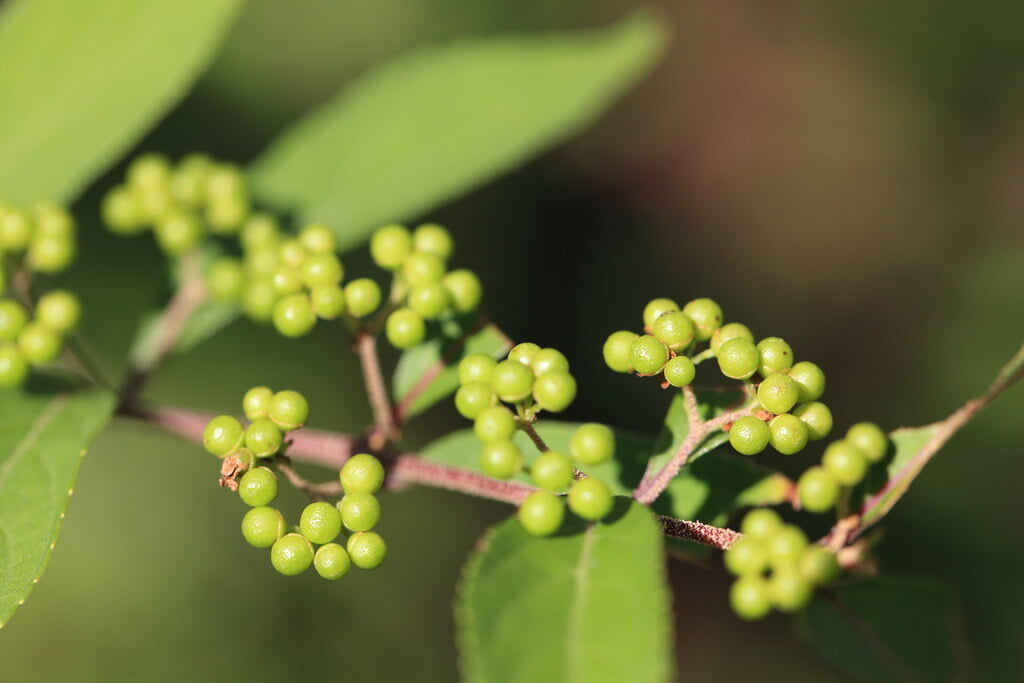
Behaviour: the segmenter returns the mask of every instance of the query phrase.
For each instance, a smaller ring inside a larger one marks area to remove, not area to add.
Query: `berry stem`
[[[315,502],[322,501],[329,498],[341,496],[343,491],[340,481],[336,481],[317,484],[310,482],[300,475],[291,467],[290,460],[287,456],[279,456],[274,459],[275,469],[282,474],[297,489],[307,494]]]
[[[365,386],[374,416],[374,430],[370,437],[370,445],[373,450],[378,451],[397,439],[397,423],[386,385],[381,370],[377,352],[376,339],[373,335],[363,332],[357,335],[355,344],[362,368]]]
[[[526,433],[538,450],[539,452],[543,453],[550,450],[546,443],[535,429],[532,422],[528,419],[523,419],[521,415],[517,422],[519,429]]]
[[[195,310],[206,298],[206,289],[201,270],[201,254],[194,250],[183,255],[180,260],[180,278],[178,286],[156,323],[154,342],[145,352],[132,357],[132,365],[122,383],[120,392],[122,405],[131,407],[136,403],[149,380],[175,346],[184,326]]]

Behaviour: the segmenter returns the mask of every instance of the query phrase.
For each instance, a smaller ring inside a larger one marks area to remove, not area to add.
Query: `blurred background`
[[[837,431],[866,418],[889,428],[934,422],[983,389],[1024,338],[1024,3],[962,0],[842,3],[681,0],[660,4],[674,38],[657,70],[584,135],[425,218],[449,226],[457,240],[456,264],[483,274],[488,312],[514,338],[559,347],[570,356],[582,391],[568,419],[596,419],[650,433],[657,431],[669,397],[652,386],[604,369],[599,346],[611,330],[637,327],[644,302],[656,296],[717,298],[730,320],[746,321],[758,336],[779,335],[826,369]],[[380,681],[451,681],[457,678],[450,604],[462,562],[484,528],[509,514],[509,507],[425,489],[386,496],[383,528],[391,553],[383,569],[328,585],[313,575],[286,580],[239,537],[239,502],[216,486],[216,467],[201,449],[120,421],[104,432],[87,457],[48,573],[0,637],[0,681],[326,680],[328,676]],[[376,62],[425,44],[467,36],[605,26],[642,3],[620,1],[378,0],[374,3],[253,0],[195,91],[139,145],[175,156],[198,149],[241,162],[252,160],[274,135]],[[997,401],[944,449],[890,517],[879,553],[885,572],[934,578],[956,588],[966,625],[973,681],[1024,680],[1024,602],[1021,482],[1024,477],[1024,390],[1018,388]],[[243,321],[168,366],[150,389],[153,400],[233,413],[245,388],[257,384],[301,389],[312,399],[314,426],[357,432],[369,421],[358,368],[342,337],[324,325],[300,344]],[[715,559],[711,566],[671,560],[681,681],[839,681],[793,639],[787,617],[742,624],[728,611],[726,580]],[[123,173],[123,166],[99,181],[75,208],[83,224],[82,256],[66,280],[81,289],[87,310],[84,335],[111,374],[119,368],[140,314],[160,297],[162,258],[149,239],[117,240],[96,225],[98,197]],[[462,424],[447,403],[432,410],[406,433],[409,449]],[[346,257],[347,272],[373,272],[364,249]]]

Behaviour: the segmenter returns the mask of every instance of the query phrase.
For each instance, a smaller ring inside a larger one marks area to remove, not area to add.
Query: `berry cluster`
[[[385,326],[386,338],[397,349],[408,349],[421,343],[426,335],[426,323],[449,315],[470,313],[476,309],[482,296],[482,289],[479,279],[472,271],[464,269],[448,271],[447,262],[453,251],[453,241],[447,230],[437,224],[423,224],[411,232],[401,225],[388,225],[377,230],[371,237],[370,252],[373,261],[380,267],[393,273],[394,279],[391,302],[397,306],[388,316]]]
[[[530,430],[540,411],[559,412],[567,408],[576,396],[576,381],[570,373],[568,360],[559,350],[527,342],[514,346],[504,361],[499,361],[482,354],[467,355],[458,366],[460,386],[455,396],[455,405],[460,414],[474,421],[474,432],[484,445],[479,459],[482,471],[489,476],[507,481],[523,470],[524,455],[512,439],[517,429]],[[569,454],[553,450],[543,450],[530,469],[530,474],[539,489],[528,496],[520,506],[518,516],[524,528],[533,535],[543,536],[553,534],[563,522],[566,499],[572,512],[587,520],[597,520],[606,516],[612,508],[613,494],[603,481],[582,474],[574,465],[589,466],[601,464],[611,459],[615,449],[614,435],[608,427],[593,423],[580,426],[570,438]],[[567,491],[566,498],[558,496]]]
[[[737,615],[750,621],[765,617],[773,607],[784,612],[795,612],[808,602],[815,587],[828,583],[837,577],[839,568],[835,555],[823,547],[809,544],[805,534],[796,526],[785,524],[772,509],[760,508],[748,512],[741,524],[742,536],[725,552],[724,561],[727,570],[738,578],[733,584],[730,593],[730,602]]]
[[[65,270],[76,257],[75,233],[76,229],[74,219],[66,209],[51,202],[39,202],[26,209],[0,201],[0,252],[6,259],[16,260],[17,265],[30,271],[46,274],[54,274]],[[6,267],[11,263],[0,264],[0,293],[4,290],[3,282],[6,278]]]
[[[65,336],[77,326],[80,316],[80,305],[76,296],[67,290],[53,290],[44,294],[38,299],[33,317],[24,305],[14,299],[0,298],[0,387],[19,387],[27,378],[30,366],[47,364],[56,360],[63,348]]]
[[[124,184],[113,187],[104,198],[101,211],[104,221],[113,233],[128,236],[137,235],[151,228],[159,248],[169,255],[180,255],[196,247],[207,233],[226,235],[236,233],[250,213],[250,201],[243,173],[236,166],[216,161],[205,155],[193,154],[186,156],[174,167],[164,155],[144,154],[132,161],[128,168]]]
[[[263,386],[250,389],[243,398],[243,411],[250,424],[245,428],[234,416],[224,415],[213,418],[204,431],[203,443],[208,452],[226,460],[222,473],[229,472],[242,501],[251,507],[242,519],[241,532],[246,541],[255,547],[270,548],[272,566],[283,575],[298,575],[313,565],[320,576],[332,580],[343,578],[352,565],[362,569],[375,569],[385,560],[386,546],[380,535],[372,531],[380,519],[381,507],[376,495],[384,482],[384,468],[376,458],[368,454],[358,454],[349,459],[340,471],[339,477],[345,495],[334,505],[323,501],[311,502],[302,512],[297,526],[289,528],[281,511],[269,506],[278,496],[278,478],[273,468],[288,445],[284,435],[303,426],[309,415],[308,401],[299,393],[289,390],[275,392]],[[344,546],[336,542],[344,527],[350,533]]]
[[[821,465],[812,467],[805,471],[798,481],[798,497],[803,508],[812,512],[823,512],[835,506],[839,499],[840,487],[853,487],[864,479],[870,465],[883,459],[889,448],[888,438],[881,428],[870,422],[862,422],[851,426],[843,439],[832,442],[824,450]]]

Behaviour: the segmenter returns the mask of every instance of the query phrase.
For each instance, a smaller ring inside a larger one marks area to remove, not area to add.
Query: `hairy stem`
[[[550,450],[546,443],[539,434],[538,434],[531,421],[522,419],[517,421],[518,426],[531,440],[537,448],[539,452],[543,453]]]
[[[391,402],[381,370],[377,350],[375,337],[364,332],[357,335],[355,345],[362,369],[366,391],[371,405],[374,417],[374,429],[369,441],[372,450],[381,450],[389,443],[394,442],[397,438],[397,427]]]

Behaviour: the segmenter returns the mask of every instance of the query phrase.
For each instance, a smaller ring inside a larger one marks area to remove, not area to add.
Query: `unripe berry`
[[[531,466],[531,476],[536,484],[541,488],[556,492],[560,492],[566,489],[573,481],[573,466],[569,456],[559,451],[548,450],[540,454]]]
[[[0,387],[8,388],[22,385],[28,374],[30,368],[27,360],[14,344],[1,344],[0,349]]]
[[[58,357],[63,347],[60,335],[38,322],[30,322],[20,332],[17,341],[18,347],[24,357],[33,365],[41,365],[50,363]]]
[[[661,371],[668,359],[668,350],[663,343],[651,335],[642,335],[631,344],[629,355],[629,365],[640,375],[654,375]]]
[[[161,250],[170,255],[179,255],[197,246],[203,234],[203,226],[195,215],[189,212],[179,210],[170,212],[158,221],[154,226],[154,234]]]
[[[768,541],[769,560],[773,567],[777,568],[786,564],[796,562],[808,544],[807,537],[800,528],[790,525],[783,525]]]
[[[300,574],[307,570],[313,563],[314,555],[312,544],[302,534],[292,533],[283,536],[274,543],[271,549],[271,564],[281,574],[291,576]]]
[[[276,509],[269,507],[254,507],[247,512],[242,519],[241,530],[244,538],[249,544],[259,548],[271,548],[278,539],[285,535],[286,529],[286,523],[281,513]]]
[[[270,388],[263,386],[257,386],[248,390],[243,397],[242,402],[243,411],[247,419],[251,421],[269,416],[273,398],[273,392]]]
[[[730,604],[733,610],[740,618],[750,621],[761,619],[769,613],[772,605],[771,594],[768,583],[765,579],[756,575],[747,575],[735,580],[730,590]]]
[[[483,410],[495,405],[497,398],[489,382],[470,382],[460,386],[455,395],[454,403],[459,413],[464,417],[471,420],[476,419]]]
[[[837,483],[844,486],[853,486],[860,482],[866,474],[869,463],[867,458],[859,448],[846,441],[837,441],[832,443],[826,448],[822,458],[822,466]]]
[[[515,361],[524,365],[530,367],[534,358],[541,350],[540,346],[531,342],[522,342],[514,346],[509,353],[507,359],[511,361]]]
[[[316,316],[313,310],[308,294],[301,293],[283,297],[274,304],[273,313],[273,323],[278,332],[285,336],[294,338],[306,335],[313,329],[316,323]]]
[[[835,506],[839,495],[839,485],[823,467],[816,466],[808,469],[801,476],[798,483],[798,496],[802,507],[810,512],[817,513],[825,512]]]
[[[17,337],[28,321],[28,313],[24,307],[17,301],[10,299],[4,299],[0,301],[0,341],[14,341]]]
[[[726,569],[735,576],[741,576],[749,574],[759,575],[767,568],[768,558],[767,548],[763,540],[755,537],[747,536],[742,536],[734,542],[732,546],[725,551],[723,559]]]
[[[452,306],[458,314],[465,314],[476,310],[482,297],[482,286],[478,277],[472,271],[465,269],[457,269],[444,275],[442,283],[449,294]]]
[[[556,349],[552,348],[543,348],[533,357],[530,366],[535,375],[539,376],[550,371],[569,371],[569,363],[565,355]]]
[[[531,370],[525,365],[514,360],[506,360],[497,364],[493,370],[491,382],[495,392],[501,400],[511,403],[516,403],[522,401],[531,395],[535,378]]]
[[[564,519],[565,509],[565,501],[549,491],[539,490],[533,492],[524,499],[517,512],[517,516],[524,529],[533,536],[549,536],[559,529]]]
[[[383,538],[374,531],[354,533],[347,541],[347,551],[353,565],[360,569],[371,570],[380,566],[386,558],[387,548]]]
[[[240,239],[243,249],[247,252],[259,249],[272,250],[277,248],[281,240],[280,229],[276,218],[271,215],[263,213],[254,213],[249,216],[241,230]]]
[[[405,260],[402,267],[402,271],[409,284],[413,286],[442,281],[446,268],[443,260],[434,254],[426,252],[412,252]]]
[[[798,406],[792,413],[802,420],[807,427],[810,440],[819,440],[828,436],[833,426],[833,418],[830,409],[823,403],[815,401]]]
[[[486,408],[477,415],[474,422],[474,432],[481,441],[486,443],[507,441],[511,440],[516,430],[515,418],[511,411],[500,405]]]
[[[598,465],[610,461],[615,452],[615,437],[613,431],[605,425],[598,423],[586,423],[577,428],[570,438],[569,447],[570,453],[575,461],[584,466]]]
[[[569,372],[555,370],[538,375],[533,385],[533,397],[536,404],[544,410],[552,412],[560,412],[568,407],[575,398],[577,390],[576,381]]]
[[[210,420],[206,426],[203,435],[203,445],[208,452],[219,457],[224,457],[234,451],[242,445],[245,430],[237,419],[229,415],[220,415]]]
[[[700,298],[689,301],[683,308],[682,312],[693,321],[696,341],[705,341],[710,339],[714,331],[722,325],[723,319],[722,309],[714,300],[707,298]]]
[[[311,224],[302,229],[299,236],[299,241],[308,252],[313,253],[326,253],[330,254],[334,252],[336,244],[334,235],[328,227],[322,224]]]
[[[779,373],[767,376],[759,385],[757,391],[758,401],[767,411],[778,414],[785,413],[792,409],[796,404],[799,394],[798,384],[787,375]]]
[[[522,467],[522,453],[512,441],[507,440],[486,443],[481,451],[480,460],[481,470],[487,475],[496,479],[505,480],[510,479],[519,473]]]
[[[680,311],[672,311],[662,315],[655,320],[652,326],[652,334],[670,349],[677,352],[684,350],[693,341],[695,334],[694,325],[688,316]]]
[[[344,547],[336,543],[329,543],[322,546],[316,551],[314,559],[314,568],[321,577],[330,580],[337,580],[345,576],[349,571],[351,563],[348,553]]]
[[[340,260],[332,253],[316,252],[308,255],[300,267],[302,280],[307,288],[311,289],[322,286],[338,285],[342,280],[344,273],[344,269]]]
[[[296,239],[289,239],[282,242],[278,248],[278,257],[281,264],[287,267],[296,269],[300,268],[307,257],[308,253],[303,245]]]
[[[802,553],[797,564],[798,569],[803,577],[814,585],[820,585],[830,582],[838,576],[840,568],[835,554],[818,545],[809,545]]]
[[[663,314],[672,311],[678,311],[680,308],[676,302],[667,298],[657,298],[648,302],[644,309],[642,317],[645,329],[652,329],[655,321]]]
[[[35,226],[35,234],[67,238],[73,238],[75,234],[75,225],[73,216],[63,207],[52,202],[45,201],[35,203],[32,208],[32,216]]]
[[[256,419],[245,429],[245,446],[258,457],[268,457],[277,453],[283,444],[283,436],[277,425],[268,419]]]
[[[771,508],[755,508],[747,513],[741,523],[741,532],[746,536],[759,539],[766,542],[782,528],[783,524],[777,513]]]
[[[342,526],[342,517],[337,508],[329,503],[321,501],[309,504],[303,511],[300,519],[299,528],[303,536],[310,541],[319,545],[331,542],[340,534]]]
[[[278,496],[278,485],[277,478],[273,471],[266,467],[258,467],[249,470],[243,474],[239,481],[238,493],[242,501],[249,506],[258,507],[269,505]]]
[[[614,504],[614,497],[610,489],[604,482],[592,477],[573,481],[568,493],[568,506],[577,515],[587,520],[592,521],[600,520],[610,513]]]
[[[497,364],[493,358],[485,354],[475,353],[466,356],[460,362],[458,368],[458,377],[461,384],[467,384],[473,382],[480,382],[491,383],[493,371]]]
[[[31,270],[42,273],[51,274],[57,273],[67,268],[74,259],[77,253],[74,240],[69,236],[52,236],[44,235],[35,237],[29,245],[26,256],[26,263]]]
[[[165,156],[155,153],[145,153],[135,158],[129,166],[126,172],[126,178],[129,184],[142,189],[163,188],[169,186],[171,178],[171,168],[169,160]]]
[[[729,442],[738,453],[745,455],[754,455],[760,453],[767,447],[770,437],[770,428],[765,422],[755,416],[743,416],[735,421],[729,430]]]
[[[81,308],[78,298],[72,293],[66,290],[59,289],[47,292],[39,298],[36,308],[36,319],[41,323],[57,333],[64,334],[77,327],[81,314]]]
[[[419,344],[424,340],[426,333],[426,326],[422,317],[413,310],[406,308],[401,308],[392,312],[388,317],[386,323],[386,335],[388,340],[396,349],[403,350],[411,348]]]
[[[778,567],[773,571],[769,584],[773,603],[780,610],[788,613],[796,611],[805,605],[812,595],[812,584],[804,578],[795,564]]]
[[[291,390],[283,390],[273,395],[269,411],[269,419],[285,432],[300,428],[308,421],[309,413],[309,406],[307,400],[301,393]]]
[[[379,266],[387,270],[396,270],[401,268],[408,255],[412,252],[412,237],[407,229],[399,225],[387,225],[375,231],[371,238],[370,245],[370,251],[373,261]]]
[[[101,215],[104,223],[112,233],[127,236],[141,233],[146,227],[141,208],[135,194],[126,188],[118,186],[111,189],[104,197],[101,208]],[[0,218],[0,228],[5,222]]]
[[[757,347],[761,355],[759,371],[763,378],[773,374],[785,372],[793,366],[793,353],[789,344],[779,337],[768,337],[758,342]]]
[[[888,436],[875,424],[867,422],[862,422],[854,425],[849,429],[845,437],[846,441],[856,446],[862,451],[870,463],[878,462],[884,458],[888,448]]]
[[[245,284],[245,276],[241,263],[237,259],[226,257],[215,261],[206,273],[206,288],[212,298],[219,301],[233,302],[241,298]]]
[[[823,394],[825,387],[825,376],[820,367],[813,363],[806,361],[802,361],[793,365],[787,374],[797,382],[800,390],[799,402],[803,403],[815,401]]]
[[[673,386],[678,387],[688,386],[694,380],[696,370],[693,362],[688,356],[676,356],[668,361],[662,370],[666,380]]]
[[[361,453],[353,456],[347,460],[339,473],[339,478],[345,493],[377,493],[382,487],[385,476],[385,471],[379,460],[370,454]]]
[[[639,335],[630,331],[618,331],[610,334],[603,346],[603,357],[606,364],[613,372],[628,373],[632,371],[629,355],[631,346]]]
[[[344,290],[338,285],[314,287],[310,292],[311,304],[316,317],[326,320],[334,320],[345,312],[346,301]]]
[[[270,322],[278,298],[270,281],[257,281],[249,284],[243,292],[242,305],[243,309],[250,319],[263,323]]]
[[[805,424],[796,416],[789,414],[781,414],[772,419],[769,423],[770,439],[771,446],[778,452],[785,455],[791,455],[799,452],[806,447],[809,437],[809,433]]]
[[[713,354],[717,355],[722,345],[731,339],[736,338],[742,338],[746,339],[752,343],[754,342],[754,336],[747,326],[740,323],[728,323],[718,328],[714,331],[710,340],[710,348]]]
[[[344,527],[353,532],[368,531],[375,527],[381,518],[381,507],[379,501],[372,493],[351,493],[344,496],[337,504],[337,508],[340,514]]]
[[[411,287],[407,300],[409,307],[427,320],[436,319],[446,311],[451,303],[448,291],[439,281]]]
[[[445,261],[451,256],[453,249],[453,243],[450,233],[440,225],[434,224],[423,224],[415,229],[412,236],[414,252],[424,252],[434,254]]]
[[[724,342],[720,347],[717,354],[717,359],[720,370],[727,377],[734,379],[748,379],[756,373],[760,362],[760,354],[756,346],[749,340],[744,337],[735,337]]]
[[[281,265],[272,273],[270,280],[276,295],[282,297],[295,294],[301,292],[303,288],[303,284],[302,277],[298,269]]]

